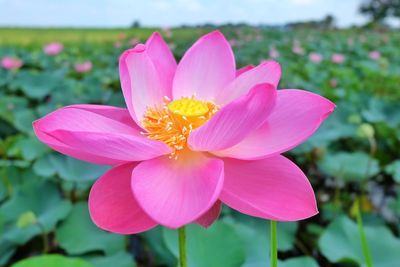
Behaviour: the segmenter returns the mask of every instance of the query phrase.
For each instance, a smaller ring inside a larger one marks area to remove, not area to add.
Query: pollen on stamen
[[[177,159],[179,152],[187,148],[187,140],[191,132],[195,129],[201,126],[206,122],[217,112],[218,108],[214,103],[198,100],[194,96],[190,98],[184,98],[172,101],[166,96],[164,96],[164,101],[162,105],[155,107],[147,107],[142,122],[141,121],[143,128],[148,132],[141,132],[141,134],[145,135],[150,139],[161,141],[168,145],[172,151],[169,158]]]

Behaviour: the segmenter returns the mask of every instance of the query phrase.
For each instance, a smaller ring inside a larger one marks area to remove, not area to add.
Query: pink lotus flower
[[[132,46],[134,46],[140,42],[141,41],[137,38],[133,38],[129,40],[129,44]]]
[[[122,32],[120,32],[119,34],[118,32],[117,38],[118,40],[122,40],[126,39],[127,35],[126,37],[126,33]]]
[[[295,54],[299,55],[303,55],[304,53],[304,49],[300,46],[294,45],[292,48],[292,52]]]
[[[84,73],[89,72],[92,68],[92,63],[90,61],[86,61],[84,62],[75,64],[75,66],[74,67],[76,72],[80,73]]]
[[[64,48],[63,44],[57,42],[53,42],[46,45],[43,49],[44,53],[52,56],[57,55],[62,52]]]
[[[340,64],[344,62],[345,60],[345,56],[342,54],[333,54],[331,58],[331,61],[336,64]]]
[[[240,42],[236,39],[229,39],[229,43],[231,47],[235,47],[239,46]]]
[[[379,60],[381,56],[380,52],[378,51],[371,51],[369,54],[369,58],[373,60]]]
[[[296,89],[276,90],[281,74],[280,65],[272,60],[236,71],[234,55],[228,42],[220,32],[216,31],[202,37],[187,51],[178,65],[167,45],[158,33],[154,33],[145,44],[139,44],[121,54],[119,66],[122,90],[128,109],[99,105],[73,105],[62,108],[34,122],[33,126],[36,134],[41,141],[61,153],[96,164],[107,164],[115,166],[100,178],[92,187],[89,198],[89,208],[92,219],[100,228],[117,233],[127,234],[143,232],[160,224],[174,229],[193,222],[207,227],[218,217],[221,203],[248,215],[274,220],[289,221],[305,219],[318,213],[313,189],[303,172],[292,162],[280,154],[304,142],[333,110],[335,105],[327,99],[313,93]]]
[[[274,59],[279,57],[280,55],[279,51],[274,48],[270,48],[269,55],[270,58]]]
[[[5,69],[10,70],[15,70],[21,68],[23,64],[22,60],[18,58],[11,57],[5,56],[7,57],[2,58],[1,62],[1,66]]]
[[[316,63],[320,63],[323,59],[322,55],[318,53],[314,52],[313,52],[309,54],[309,58],[311,62]]]
[[[337,80],[334,78],[332,78],[329,82],[329,83],[332,88],[336,88],[338,84]]]
[[[163,33],[167,38],[171,38],[173,34],[173,33],[170,27],[162,27],[161,29]]]
[[[117,48],[121,48],[122,46],[122,42],[121,41],[117,41],[114,43],[114,47]]]

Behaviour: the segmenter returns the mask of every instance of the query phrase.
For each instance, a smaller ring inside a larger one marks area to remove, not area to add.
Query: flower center
[[[187,140],[191,132],[195,129],[201,126],[206,122],[217,112],[218,108],[214,103],[198,100],[193,97],[191,98],[184,97],[180,99],[171,102],[166,96],[164,102],[160,107],[148,107],[145,113],[142,121],[142,125],[148,132],[142,133],[151,139],[161,141],[168,145],[172,149],[171,158],[178,158],[178,152],[184,150],[187,146]]]
[[[168,104],[168,109],[175,114],[179,114],[178,115],[190,117],[199,116],[206,114],[209,110],[208,105],[204,102],[191,98],[192,99],[186,98],[181,98],[183,99],[175,100]]]

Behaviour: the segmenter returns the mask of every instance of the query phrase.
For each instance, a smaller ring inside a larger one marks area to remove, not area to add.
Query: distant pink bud
[[[75,71],[79,73],[84,73],[89,72],[92,68],[92,63],[90,61],[86,61],[82,63],[79,63],[75,64]]]
[[[126,34],[122,32],[118,34],[117,38],[118,40],[122,40],[126,38]]]
[[[381,56],[380,52],[378,51],[371,51],[369,54],[369,58],[373,60],[379,60]]]
[[[269,54],[270,58],[273,58],[274,59],[279,57],[280,55],[279,51],[273,48],[274,49],[270,49]]]
[[[1,62],[1,66],[5,69],[12,70],[19,69],[23,64],[22,60],[18,59],[19,58],[8,57],[4,57]]]
[[[333,79],[330,80],[330,86],[333,88],[337,87],[337,80],[333,78]]]
[[[238,45],[238,41],[235,39],[229,39],[228,41],[230,45],[234,47]]]
[[[309,54],[309,58],[311,62],[316,63],[320,63],[323,59],[322,55],[318,53],[314,52],[313,52]]]
[[[295,45],[294,47],[293,45],[292,52],[298,55],[303,55],[304,53],[304,49],[302,47]]]
[[[117,48],[118,48],[122,47],[122,42],[121,41],[117,41],[114,43],[114,47]]]
[[[390,40],[389,36],[385,36],[387,35],[383,36],[383,39],[384,43],[388,43]]]
[[[140,42],[141,41],[137,38],[133,38],[129,40],[129,44],[132,46],[134,46]]]
[[[344,62],[345,60],[345,56],[342,54],[333,54],[331,58],[331,61],[336,64],[340,64]]]
[[[353,38],[348,38],[347,43],[350,47],[351,46],[355,43],[354,42]]]
[[[44,53],[52,56],[57,55],[62,52],[64,48],[63,44],[57,42],[53,42],[46,45],[43,49]]]
[[[168,38],[172,37],[172,32],[170,28],[168,27],[163,27],[162,30],[164,35]]]
[[[174,50],[176,48],[176,44],[171,42],[172,43],[168,43],[168,47],[172,50]]]

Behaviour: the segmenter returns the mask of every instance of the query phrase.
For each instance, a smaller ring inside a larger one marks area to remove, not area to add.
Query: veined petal
[[[132,176],[132,189],[136,198],[141,206],[150,217],[158,223],[171,228],[177,228],[194,221],[210,209],[218,199],[223,183],[223,163],[221,159],[209,158],[199,153],[187,152],[187,155],[181,155],[180,159],[176,160],[166,157],[162,157],[142,162],[134,170]]]
[[[207,228],[213,224],[218,218],[220,214],[221,210],[221,201],[218,200],[208,211],[195,221],[195,222],[205,228]]]
[[[60,109],[49,114],[33,123],[33,127],[38,138],[44,143],[59,152],[79,159],[97,164],[107,164],[114,165],[126,162],[146,160],[151,158],[170,153],[170,149],[163,143],[145,138],[140,133],[139,128],[131,119],[127,110],[108,106],[88,105],[72,105]]]
[[[257,66],[252,68],[247,65],[247,70],[244,71],[229,84],[225,89],[221,90],[217,98],[216,102],[219,104],[223,104],[228,103],[235,99],[248,93],[251,88],[258,84],[265,83],[269,83],[273,85],[277,88],[280,79],[281,73],[281,69],[279,63],[272,61],[267,61]]]
[[[215,151],[225,149],[233,146],[242,140],[253,131],[260,127],[265,121],[275,105],[276,97],[276,90],[274,86],[270,84],[260,84],[253,87],[248,94],[237,99],[224,107],[219,111],[205,124],[192,132],[188,140],[189,145],[192,150],[199,151]]]
[[[236,71],[236,77],[240,76],[242,74],[254,68],[256,66],[252,65],[247,65],[241,68]]]
[[[157,68],[148,53],[146,46],[142,44],[138,44],[135,48],[127,50],[121,55],[119,63],[121,85],[126,104],[131,115],[139,126],[147,107],[153,107],[161,105],[164,100],[164,96],[170,97],[171,93],[171,86],[165,82],[171,77],[162,79],[158,69],[161,70],[165,68],[161,65]]]
[[[302,143],[318,129],[320,125],[334,109],[335,105],[330,101],[316,94],[302,90],[288,89],[278,91],[276,106],[264,124],[257,130],[252,133],[239,143],[232,147],[221,151],[213,152],[215,154],[222,157],[229,157],[241,159],[249,159],[251,160],[263,158],[279,154],[289,150]]]
[[[173,83],[173,98],[178,99],[182,97],[189,97],[196,96],[198,99],[210,101],[214,101],[217,93],[235,78],[235,62],[232,50],[228,42],[222,34],[217,30],[202,37],[187,51],[178,65]]]
[[[172,85],[173,78],[176,70],[177,64],[175,59],[168,45],[161,36],[158,32],[154,32],[149,38],[146,43],[147,51],[148,54],[155,66],[159,75],[162,84],[166,86],[167,92],[166,96],[171,97]]]
[[[294,221],[304,219],[313,216],[318,213],[316,202],[313,190],[307,178],[301,170],[292,162],[281,155],[254,161],[244,161],[232,159],[225,159],[224,163],[225,177],[224,186],[220,197],[221,201],[232,208],[249,215],[271,220],[288,221]]]
[[[140,207],[135,199],[130,187],[132,171],[136,164],[134,163],[129,163],[115,167],[106,173],[95,182],[90,192],[88,205],[91,217],[93,221],[98,227],[111,232],[122,234],[133,234],[143,232],[149,230],[157,225]]]

